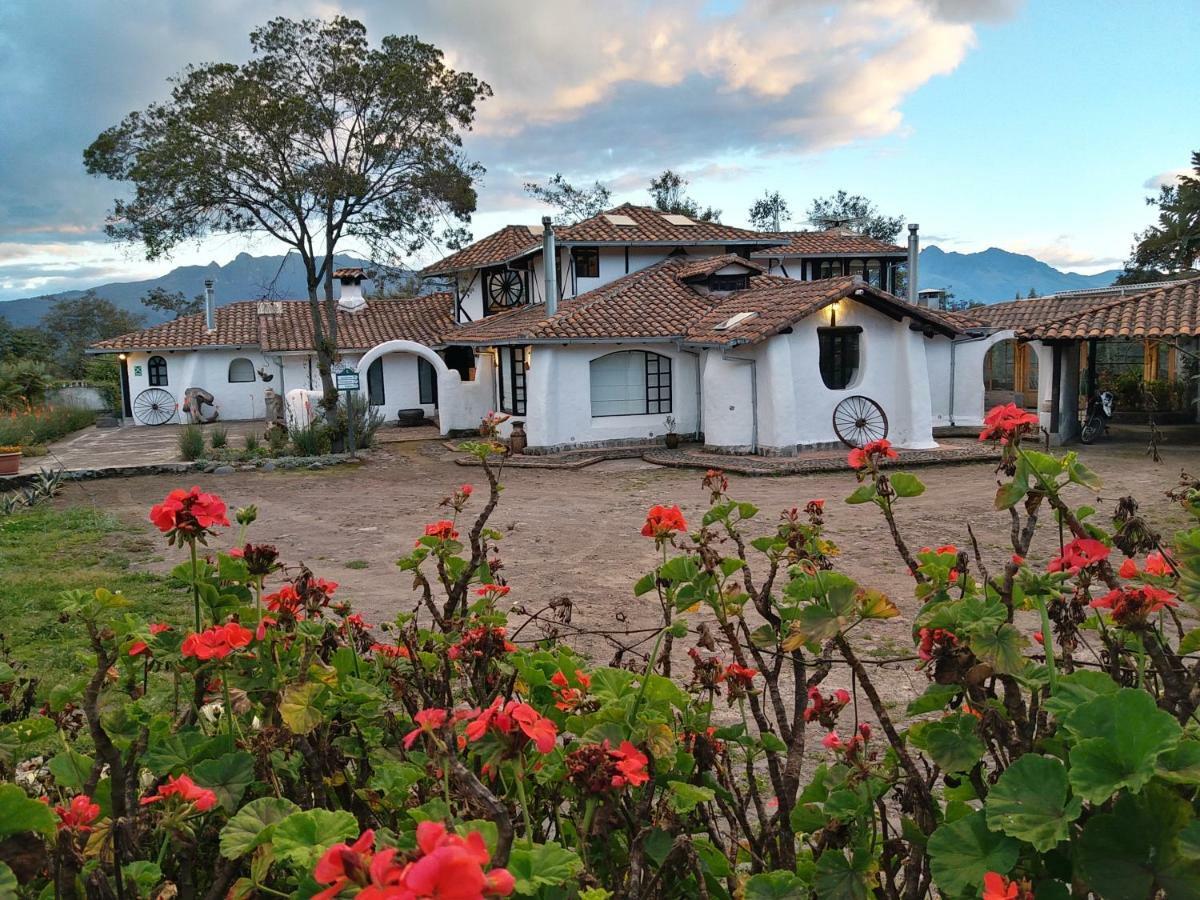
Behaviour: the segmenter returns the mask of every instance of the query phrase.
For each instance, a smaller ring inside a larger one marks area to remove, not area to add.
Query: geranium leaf
[[[782,900],[804,896],[808,893],[808,886],[804,880],[792,872],[782,870],[756,874],[747,880],[744,891],[745,900]]]
[[[1166,780],[1183,784],[1200,784],[1200,742],[1192,740],[1183,740],[1176,746],[1160,755],[1156,763],[1156,774]]]
[[[15,763],[39,754],[44,744],[57,731],[53,719],[41,715],[6,724],[0,728],[0,761],[10,766]]]
[[[48,764],[48,768],[58,784],[74,792],[81,791],[90,774],[94,761],[91,757],[86,756],[68,748],[54,756]]]
[[[1180,642],[1176,652],[1182,656],[1194,652],[1200,648],[1200,627],[1190,631],[1184,636]]]
[[[1102,803],[1123,787],[1137,792],[1153,777],[1158,756],[1176,745],[1181,735],[1181,728],[1171,715],[1158,708],[1150,693],[1132,688],[1124,688],[1115,693],[1099,696],[1075,709],[1065,720],[1064,726],[1077,741],[1070,751],[1070,782],[1075,792],[1089,802]]]
[[[1005,623],[996,628],[986,627],[972,629],[970,637],[970,648],[980,660],[989,664],[998,674],[1017,674],[1023,670],[1027,662],[1021,651],[1028,641],[1013,625]]]
[[[914,475],[903,472],[898,472],[889,476],[889,480],[893,489],[898,497],[916,497],[925,492],[925,485]]]
[[[1081,670],[1059,678],[1057,691],[1045,699],[1045,708],[1062,719],[1080,705],[1102,694],[1114,693],[1121,688],[1112,678],[1102,672],[1087,670]]]
[[[845,502],[849,504],[860,504],[872,501],[877,497],[878,492],[874,483],[870,482],[859,486],[851,495],[846,498]]]
[[[871,895],[868,889],[867,873],[859,866],[859,854],[855,854],[852,862],[840,849],[829,849],[824,852],[816,862],[815,873],[815,884],[817,896],[823,900],[865,900]]]
[[[39,832],[48,836],[54,836],[56,829],[56,816],[48,805],[29,798],[23,789],[17,784],[0,784],[0,840],[15,834],[31,831]]]
[[[350,812],[314,809],[290,814],[275,825],[271,843],[279,860],[298,871],[309,872],[321,855],[330,847],[358,836],[361,830],[356,819]]]
[[[962,772],[970,769],[983,757],[986,747],[976,733],[978,720],[969,714],[957,714],[913,726],[909,732],[910,741],[919,749],[923,749],[944,772]]]
[[[1070,796],[1066,768],[1058,759],[1026,753],[1004,772],[987,796],[986,813],[988,826],[1028,843],[1044,854],[1069,836],[1069,826],[1081,814],[1081,800]]]
[[[326,689],[324,685],[316,682],[307,682],[303,684],[291,684],[285,691],[279,707],[281,717],[286,725],[293,733],[301,735],[309,733],[321,723],[323,717],[318,700]]]
[[[671,800],[673,806],[676,811],[682,813],[690,812],[700,803],[714,800],[715,793],[712,789],[679,781],[669,781],[669,787],[672,795]]]
[[[194,767],[194,778],[197,783],[214,791],[227,812],[231,814],[236,810],[246,789],[254,780],[254,757],[246,751],[236,751],[212,760],[205,760]]]
[[[552,842],[544,845],[514,846],[507,867],[516,882],[515,893],[519,896],[535,895],[541,896],[540,888],[557,886],[572,881],[582,867],[582,861],[573,851],[562,848],[559,844]]]
[[[275,825],[293,813],[301,811],[299,807],[290,800],[272,797],[264,797],[252,801],[244,806],[233,815],[220,833],[220,854],[229,859],[237,859],[271,840]]]
[[[860,616],[865,619],[889,619],[900,615],[900,609],[885,594],[874,590],[864,589],[857,592],[855,598]]]
[[[963,690],[960,685],[943,685],[936,682],[931,682],[922,696],[910,702],[907,708],[907,715],[915,716],[944,709],[949,702]]]
[[[946,895],[955,896],[971,891],[978,891],[985,874],[990,871],[1006,875],[1016,863],[1020,850],[1019,842],[999,832],[993,832],[988,829],[984,812],[980,810],[947,824],[943,824],[930,836],[928,847],[933,875],[938,888]]]
[[[11,869],[6,863],[0,862],[0,897],[19,897],[19,883],[15,875]]]

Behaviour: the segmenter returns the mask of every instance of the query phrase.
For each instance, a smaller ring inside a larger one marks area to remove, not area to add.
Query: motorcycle
[[[1111,391],[1103,391],[1092,395],[1089,399],[1080,436],[1081,443],[1091,444],[1100,436],[1108,431],[1108,421],[1113,417],[1115,397]]]

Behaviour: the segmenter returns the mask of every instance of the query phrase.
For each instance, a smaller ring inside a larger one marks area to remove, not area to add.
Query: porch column
[[[1080,356],[1078,343],[1058,343],[1047,345],[1040,342],[1031,342],[1038,356],[1038,413],[1041,427],[1049,432],[1051,445],[1059,446],[1075,438],[1079,431],[1078,404]]]

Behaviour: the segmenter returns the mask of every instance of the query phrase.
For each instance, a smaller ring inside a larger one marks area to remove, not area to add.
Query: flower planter
[[[679,447],[680,443],[680,437],[678,433],[671,432],[664,435],[666,447],[670,449],[675,449]]]
[[[0,475],[14,475],[18,473],[21,457],[21,451],[0,453]]]

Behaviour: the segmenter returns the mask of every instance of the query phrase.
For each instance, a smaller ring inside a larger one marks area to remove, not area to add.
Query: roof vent
[[[713,327],[715,331],[727,331],[732,329],[744,322],[758,317],[759,313],[755,311],[744,311],[734,315]]]
[[[682,226],[695,226],[697,223],[687,216],[678,214],[663,214],[662,218],[670,224]]]
[[[283,301],[274,300],[272,301],[259,301],[257,304],[257,315],[282,315],[284,310],[283,305]]]
[[[636,221],[628,215],[604,213],[604,217],[611,225],[618,226],[628,227],[637,225]]]

